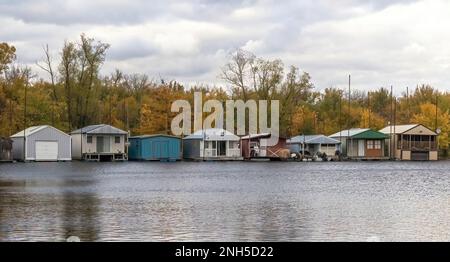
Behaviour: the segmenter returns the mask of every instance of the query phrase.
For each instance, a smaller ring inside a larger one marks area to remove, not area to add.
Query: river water
[[[286,162],[189,162],[167,163],[152,162],[96,163],[73,162],[59,163],[20,163],[0,165],[0,241],[63,241],[70,236],[77,236],[83,241],[420,241],[450,241],[450,162],[437,162],[348,162],[308,163]]]

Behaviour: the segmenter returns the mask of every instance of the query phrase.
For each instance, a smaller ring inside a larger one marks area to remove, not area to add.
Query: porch
[[[414,151],[437,151],[438,147],[436,136],[428,135],[398,135],[397,149],[401,150]]]
[[[241,152],[239,147],[239,143],[236,141],[204,141],[204,147],[200,155],[204,158],[226,159],[229,158],[231,159],[241,157]]]
[[[229,148],[224,151],[219,150],[216,148],[208,148],[204,150],[205,152],[205,158],[218,158],[216,157],[224,158],[229,157],[233,158],[236,157],[240,157],[240,150],[239,148],[235,149],[231,149]]]

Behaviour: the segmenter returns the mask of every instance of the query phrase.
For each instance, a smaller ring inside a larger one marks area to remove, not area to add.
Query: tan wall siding
[[[420,125],[416,127],[402,134],[407,135],[437,135],[434,132],[423,126]]]
[[[411,160],[411,151],[403,151],[402,156],[402,160]]]
[[[430,151],[429,154],[429,160],[435,161],[438,160],[438,152],[436,151]]]

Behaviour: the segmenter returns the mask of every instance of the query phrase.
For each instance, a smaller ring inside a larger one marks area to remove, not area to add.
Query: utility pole
[[[350,151],[348,148],[349,146],[349,141],[348,143],[349,138],[352,142],[354,142],[350,139],[350,126],[349,122],[351,117],[351,75],[349,75],[348,82],[348,92],[349,90],[348,97],[348,109],[347,126],[347,156]],[[353,143],[352,144],[351,142],[351,146],[353,146]]]
[[[83,125],[80,130],[80,146],[81,160],[83,160]]]
[[[35,77],[31,74],[31,69],[27,67],[20,73],[22,73],[21,77],[25,80],[24,91],[24,115],[23,124],[24,132],[23,130],[24,140],[23,148],[24,154],[24,161],[26,161],[26,155],[27,157],[26,149],[27,151],[26,144],[26,139],[27,119],[27,93],[30,83],[31,78]]]
[[[27,71],[25,76],[26,78],[26,82],[24,88],[24,120],[23,125],[24,131],[23,129],[24,140],[23,147],[24,159],[22,160],[26,161],[26,155],[27,157],[26,150],[26,138],[27,120],[26,122],[27,114],[27,92],[29,81],[29,76]]]
[[[305,134],[303,134],[303,138],[302,151],[302,160],[305,156],[305,141],[306,143],[305,139],[306,141]]]
[[[343,91],[339,90],[339,124],[338,122],[340,133],[340,137],[341,147],[342,145],[342,125],[341,121],[342,122],[341,118],[342,108],[342,92]]]
[[[436,93],[437,91],[436,95],[435,110],[435,132],[438,128],[438,104],[439,94],[437,90]]]
[[[410,121],[410,112],[409,97],[409,87],[406,87],[406,97],[407,109],[407,113],[408,121]]]
[[[396,120],[397,104],[397,99],[398,98],[394,97],[394,116],[393,122],[394,120],[393,129],[393,157],[395,160],[396,156],[396,152],[395,154],[396,148],[396,136],[397,138],[396,129]]]
[[[206,144],[206,135],[204,127],[202,131],[203,141],[203,161],[205,161]],[[249,138],[250,139],[250,135]],[[250,144],[250,140],[249,141]]]
[[[111,93],[113,92],[110,92],[109,97],[109,124],[112,125],[112,96],[111,98],[112,94]]]
[[[368,91],[368,128],[372,127],[371,126],[371,109],[370,105],[371,107],[370,102],[370,91]]]
[[[392,158],[392,140],[393,116],[393,87],[391,84],[390,105],[390,124],[389,122],[390,129],[389,146],[389,156],[391,160]]]

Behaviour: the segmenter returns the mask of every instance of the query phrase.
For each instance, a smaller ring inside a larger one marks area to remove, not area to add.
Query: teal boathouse
[[[177,137],[168,135],[159,134],[155,135],[148,135],[129,137],[129,160],[139,160],[143,161],[147,160],[152,161],[176,161],[181,159],[181,139]]]

